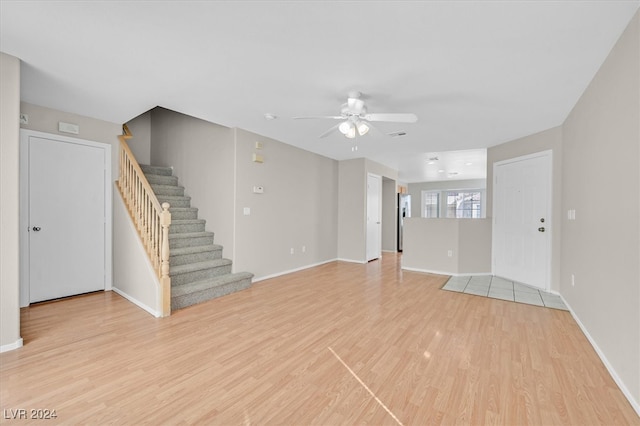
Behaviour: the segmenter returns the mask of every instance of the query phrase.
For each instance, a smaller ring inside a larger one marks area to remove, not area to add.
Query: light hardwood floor
[[[394,425],[462,424],[539,425],[639,425],[639,419],[568,312],[440,290],[447,277],[401,271],[398,256],[386,253],[381,260],[365,265],[336,262],[254,284],[251,289],[175,312],[171,317],[158,320],[112,292],[97,293],[22,309],[23,348],[0,355],[1,408],[5,417],[15,409],[56,409],[57,419],[46,424],[232,424],[348,425],[359,424]]]

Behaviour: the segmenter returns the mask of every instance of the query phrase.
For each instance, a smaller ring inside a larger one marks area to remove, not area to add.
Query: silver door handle
[[[541,232],[545,232],[545,228],[543,227],[541,227],[537,229],[539,230],[537,231]]]
[[[37,232],[41,230],[41,227],[35,226],[31,229],[36,232]]]

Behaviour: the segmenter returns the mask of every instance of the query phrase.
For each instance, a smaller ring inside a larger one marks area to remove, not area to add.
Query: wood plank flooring
[[[54,409],[58,418],[46,424],[106,424],[341,425],[364,424],[387,425],[484,425],[640,425],[640,420],[613,381],[569,312],[439,290],[447,277],[401,271],[397,254],[385,254],[382,260],[364,265],[336,262],[257,283],[250,289],[175,312],[171,317],[157,320],[113,292],[97,293],[22,309],[23,348],[0,355],[0,407],[3,411],[2,423],[43,423],[35,420],[8,420],[10,409]]]

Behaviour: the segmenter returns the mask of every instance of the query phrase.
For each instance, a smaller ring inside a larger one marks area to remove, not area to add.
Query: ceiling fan
[[[332,127],[318,137],[323,138],[337,130],[345,136],[350,139],[367,134],[370,128],[375,128],[371,123],[376,122],[415,123],[418,117],[412,113],[369,113],[361,97],[363,95],[359,92],[350,92],[346,103],[341,106],[340,115],[334,116],[317,116],[295,117],[293,119],[327,119],[340,120],[341,122]]]

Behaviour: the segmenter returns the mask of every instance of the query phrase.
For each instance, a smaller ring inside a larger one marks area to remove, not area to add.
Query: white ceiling
[[[180,1],[0,1],[0,50],[23,60],[21,100],[122,124],[157,105],[227,126],[243,128],[335,159],[366,157],[399,170],[401,181],[412,182],[444,178],[442,173],[431,174],[424,160],[435,155],[461,161],[463,166],[446,164],[447,171],[458,171],[457,179],[477,178],[463,159],[443,152],[482,149],[562,124],[639,6],[640,1],[330,1],[236,1],[232,2]],[[361,90],[370,112],[413,112],[420,118],[416,124],[379,124],[381,132],[405,131],[407,136],[391,138],[372,131],[358,141],[358,152],[352,152],[350,143],[339,132],[322,140],[317,137],[335,123],[329,120],[291,120],[299,115],[337,115],[349,92]],[[265,112],[277,115],[277,120],[265,120]]]

